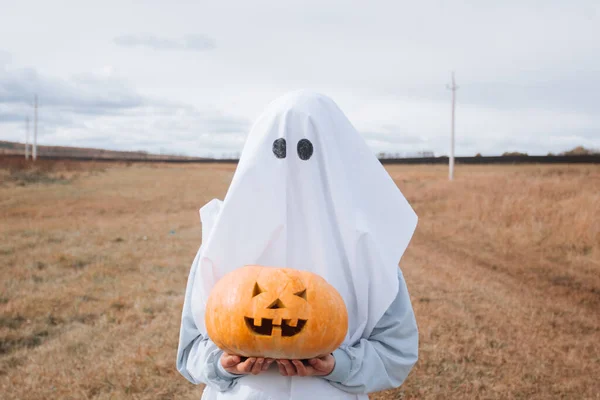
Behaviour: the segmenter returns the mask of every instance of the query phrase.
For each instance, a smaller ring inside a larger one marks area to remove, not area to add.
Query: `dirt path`
[[[407,398],[541,398],[595,398],[599,396],[600,384],[589,378],[600,374],[598,347],[600,327],[597,313],[588,308],[581,308],[566,299],[549,298],[542,289],[502,272],[491,271],[484,263],[459,251],[451,251],[429,244],[426,237],[418,235],[403,264],[418,319],[421,335],[420,362],[403,389]],[[592,362],[581,362],[590,358]]]

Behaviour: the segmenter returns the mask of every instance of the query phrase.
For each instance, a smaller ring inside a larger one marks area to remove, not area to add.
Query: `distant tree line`
[[[561,153],[555,154],[550,152],[547,156],[553,156],[557,155],[562,156],[566,156],[589,155],[595,155],[600,154],[600,150],[589,149],[582,146],[578,146],[572,149]],[[528,156],[528,153],[516,152],[504,152],[501,156]],[[481,153],[477,153],[476,157],[481,157]]]
[[[434,152],[430,151],[423,151],[411,154],[395,152],[397,153],[385,152],[379,152],[376,156],[380,159],[389,159],[412,158],[434,158],[435,156]],[[589,149],[582,146],[578,146],[570,150],[558,154],[550,153],[546,154],[549,156],[556,156],[554,155],[565,156],[590,155],[596,155],[600,154],[600,150]],[[502,154],[503,157],[520,157],[529,156],[527,152],[509,151]],[[481,153],[476,153],[475,158],[483,157]],[[443,154],[438,157],[447,158],[447,155]]]

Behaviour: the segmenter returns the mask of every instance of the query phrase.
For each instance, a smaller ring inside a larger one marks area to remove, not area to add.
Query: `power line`
[[[455,84],[454,70],[452,73],[452,85],[447,85],[447,88],[452,91],[452,109],[451,132],[450,156],[449,161],[449,180],[453,180],[454,170],[454,155],[455,145],[454,147],[455,141],[455,106],[456,92],[459,87]]]

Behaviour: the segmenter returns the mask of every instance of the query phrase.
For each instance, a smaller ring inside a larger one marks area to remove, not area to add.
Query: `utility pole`
[[[447,85],[447,88],[452,91],[452,109],[451,132],[451,143],[450,148],[449,169],[449,180],[453,180],[454,170],[454,154],[455,132],[455,107],[456,91],[458,90],[458,86],[455,84],[454,71],[452,73],[452,86]]]
[[[37,157],[37,137],[38,115],[38,98],[36,93],[34,101],[34,136],[33,140],[32,157],[33,161],[35,161]]]
[[[29,158],[29,116],[27,116],[26,119],[26,131],[25,150],[25,159],[28,160]]]

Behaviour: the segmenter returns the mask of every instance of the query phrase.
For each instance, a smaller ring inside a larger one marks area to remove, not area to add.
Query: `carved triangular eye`
[[[306,294],[306,289],[303,290],[299,292],[295,293],[294,294],[294,295],[302,298],[305,300],[307,299]]]
[[[269,309],[276,309],[285,308],[285,306],[281,300],[280,299],[276,299],[272,304],[267,307]]]
[[[259,283],[255,283],[253,290],[252,297],[254,297],[260,294],[265,291],[257,284]]]

